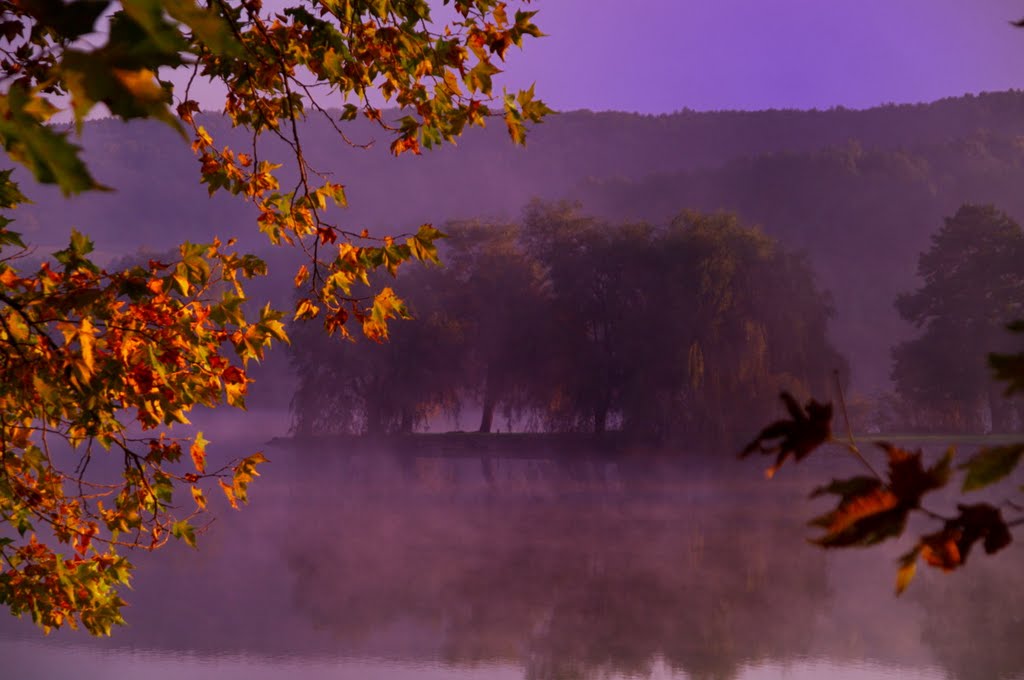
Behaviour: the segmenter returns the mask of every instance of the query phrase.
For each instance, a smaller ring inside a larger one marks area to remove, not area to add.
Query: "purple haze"
[[[556,109],[623,110],[659,114],[686,108],[701,110],[730,109],[864,107],[891,102],[919,102],[974,92],[1024,88],[1024,31],[1008,24],[1024,16],[1024,3],[1019,0],[647,0],[639,4],[608,0],[539,0],[537,22],[549,37],[529,43],[525,52],[510,55],[508,83],[518,87],[536,80],[538,92]]]
[[[789,108],[865,108],[884,103],[914,103],[978,92],[1024,88],[1024,29],[1012,27],[1009,22],[1024,17],[1024,0],[646,0],[640,4],[621,0],[533,0],[537,23],[548,36],[540,40],[526,39],[524,52],[510,51],[506,75],[497,82],[514,90],[536,82],[538,94],[556,110],[617,110],[656,114],[688,108],[698,110]],[[195,90],[205,108],[221,109],[224,92],[199,84]],[[438,20],[449,16],[436,0]]]

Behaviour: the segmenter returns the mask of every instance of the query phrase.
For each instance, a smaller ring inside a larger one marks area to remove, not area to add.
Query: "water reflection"
[[[757,470],[730,462],[713,467],[595,457],[560,463],[543,458],[411,457],[382,452],[334,457],[313,467],[308,458],[322,453],[279,451],[244,513],[223,509],[197,552],[182,548],[142,560],[126,628],[106,642],[61,633],[42,642],[30,626],[0,617],[9,668],[65,643],[88,648],[97,669],[150,664],[146,677],[260,677],[253,667],[299,677],[437,677],[554,679],[639,677],[704,679],[829,678],[947,677],[965,680],[1012,678],[1024,671],[1020,640],[1024,594],[1019,551],[977,561],[962,576],[925,575],[901,601],[891,597],[893,563],[877,551],[845,553],[837,558],[806,545],[803,523],[815,510],[801,499],[812,482],[788,477],[766,485]],[[145,662],[137,650],[161,651]]]
[[[694,678],[735,678],[741,666],[761,660],[805,656],[828,593],[824,554],[803,549],[792,515],[767,505],[767,497],[738,508],[730,499],[685,500],[706,493],[701,484],[623,472],[600,461],[584,461],[570,467],[539,461],[500,461],[490,475],[472,473],[484,460],[418,460],[412,475],[406,470],[400,489],[370,482],[316,499],[306,496],[292,506],[298,530],[286,552],[298,609],[344,644],[356,644],[378,631],[405,625],[437,640],[440,655],[455,666],[501,660],[525,664],[527,679],[584,678],[606,673],[648,675],[656,658]],[[328,534],[325,548],[312,553],[303,547]],[[348,478],[358,477],[362,461],[352,461]]]

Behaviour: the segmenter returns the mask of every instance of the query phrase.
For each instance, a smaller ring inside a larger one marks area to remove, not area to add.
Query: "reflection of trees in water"
[[[1024,676],[1024,576],[1021,572],[1022,549],[1018,547],[998,556],[972,555],[971,564],[962,572],[949,575],[931,575],[926,584],[920,584],[914,592],[925,613],[922,636],[949,677],[958,680],[1007,680]]]
[[[827,600],[824,554],[803,548],[797,516],[781,517],[777,507],[758,507],[758,500],[747,497],[735,505],[725,498],[697,503],[682,500],[693,491],[682,484],[664,483],[640,493],[621,490],[644,485],[620,479],[614,489],[600,479],[601,491],[583,492],[578,469],[560,472],[572,494],[472,499],[378,493],[349,487],[337,492],[338,501],[304,499],[295,506],[292,526],[302,527],[288,550],[296,604],[318,627],[329,630],[341,644],[353,644],[397,630],[418,630],[449,663],[462,664],[497,660],[524,664],[529,679],[592,677],[600,671],[645,675],[658,659],[697,678],[733,678],[742,665],[765,659],[787,659],[808,653],[816,619]],[[548,478],[536,482],[550,486],[558,480]]]

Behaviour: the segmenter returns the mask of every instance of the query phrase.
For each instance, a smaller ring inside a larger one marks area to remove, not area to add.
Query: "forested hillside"
[[[614,221],[639,221],[663,226],[684,209],[735,212],[743,224],[759,224],[786,249],[806,252],[820,286],[832,293],[835,313],[829,329],[835,347],[849,359],[854,390],[867,393],[887,389],[893,345],[910,337],[910,327],[898,317],[893,305],[896,295],[918,287],[914,267],[931,234],[963,203],[992,203],[1012,217],[1024,217],[1024,92],[1007,92],[964,97],[915,106],[886,106],[864,111],[683,112],[659,116],[580,111],[558,114],[534,131],[525,150],[505,145],[498,121],[486,131],[459,140],[459,146],[417,156],[390,157],[384,144],[365,149],[341,148],[312,122],[307,133],[310,162],[346,185],[350,203],[345,228],[399,231],[413,230],[421,222],[478,218],[517,220],[531,199],[581,201],[585,213]],[[99,120],[87,125],[83,142],[97,179],[118,189],[117,194],[94,194],[65,201],[55,192],[25,183],[35,204],[18,214],[18,226],[34,243],[62,245],[71,226],[89,233],[106,256],[125,255],[143,247],[158,251],[184,239],[205,240],[213,234],[243,233],[245,248],[267,250],[254,225],[254,213],[238,202],[219,196],[211,200],[197,181],[196,162],[186,144],[163,126]],[[291,297],[290,276],[263,286],[281,304]],[[232,142],[226,122],[210,117],[204,123]],[[351,139],[360,143],[374,141],[370,130],[356,127]],[[283,275],[292,267],[270,267]],[[269,259],[293,257],[279,252]]]

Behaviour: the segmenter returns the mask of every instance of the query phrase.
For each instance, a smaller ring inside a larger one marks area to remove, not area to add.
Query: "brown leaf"
[[[1003,518],[999,509],[985,503],[966,506],[957,505],[961,515],[955,520],[964,532],[960,542],[960,548],[965,560],[969,549],[976,541],[982,540],[986,554],[993,554],[1006,547],[1012,540],[1012,536]]]
[[[946,571],[951,571],[964,564],[974,544],[981,540],[987,554],[992,554],[1006,547],[1012,541],[1012,536],[1003,518],[999,509],[984,503],[969,506],[958,505],[959,515],[946,523],[943,529],[938,532],[924,536],[921,540],[921,554],[928,564]]]
[[[889,461],[889,487],[902,504],[910,508],[918,507],[922,496],[928,492],[942,487],[949,481],[952,452],[949,452],[934,466],[925,471],[922,461],[922,451],[910,452],[888,443],[882,442],[877,445],[888,453]]]
[[[844,493],[836,509],[811,521],[811,525],[824,528],[827,533],[811,542],[826,548],[873,545],[887,539],[900,535],[904,529],[909,508],[901,506],[898,497],[879,481],[868,478],[856,478],[865,482],[860,488],[851,488],[848,493]],[[874,481],[875,485],[868,485],[867,481]]]
[[[922,537],[921,542],[921,556],[931,566],[940,568],[944,571],[951,571],[960,566],[965,556],[961,551],[959,545],[962,538],[962,531],[954,527],[947,527],[942,530]]]
[[[788,392],[782,392],[780,396],[791,416],[791,420],[779,420],[764,428],[754,440],[744,448],[739,457],[743,458],[755,452],[770,455],[776,455],[776,461],[766,472],[767,477],[771,477],[791,454],[797,462],[801,460],[828,440],[831,436],[832,404],[820,404],[814,400],[808,401],[804,410]]]

